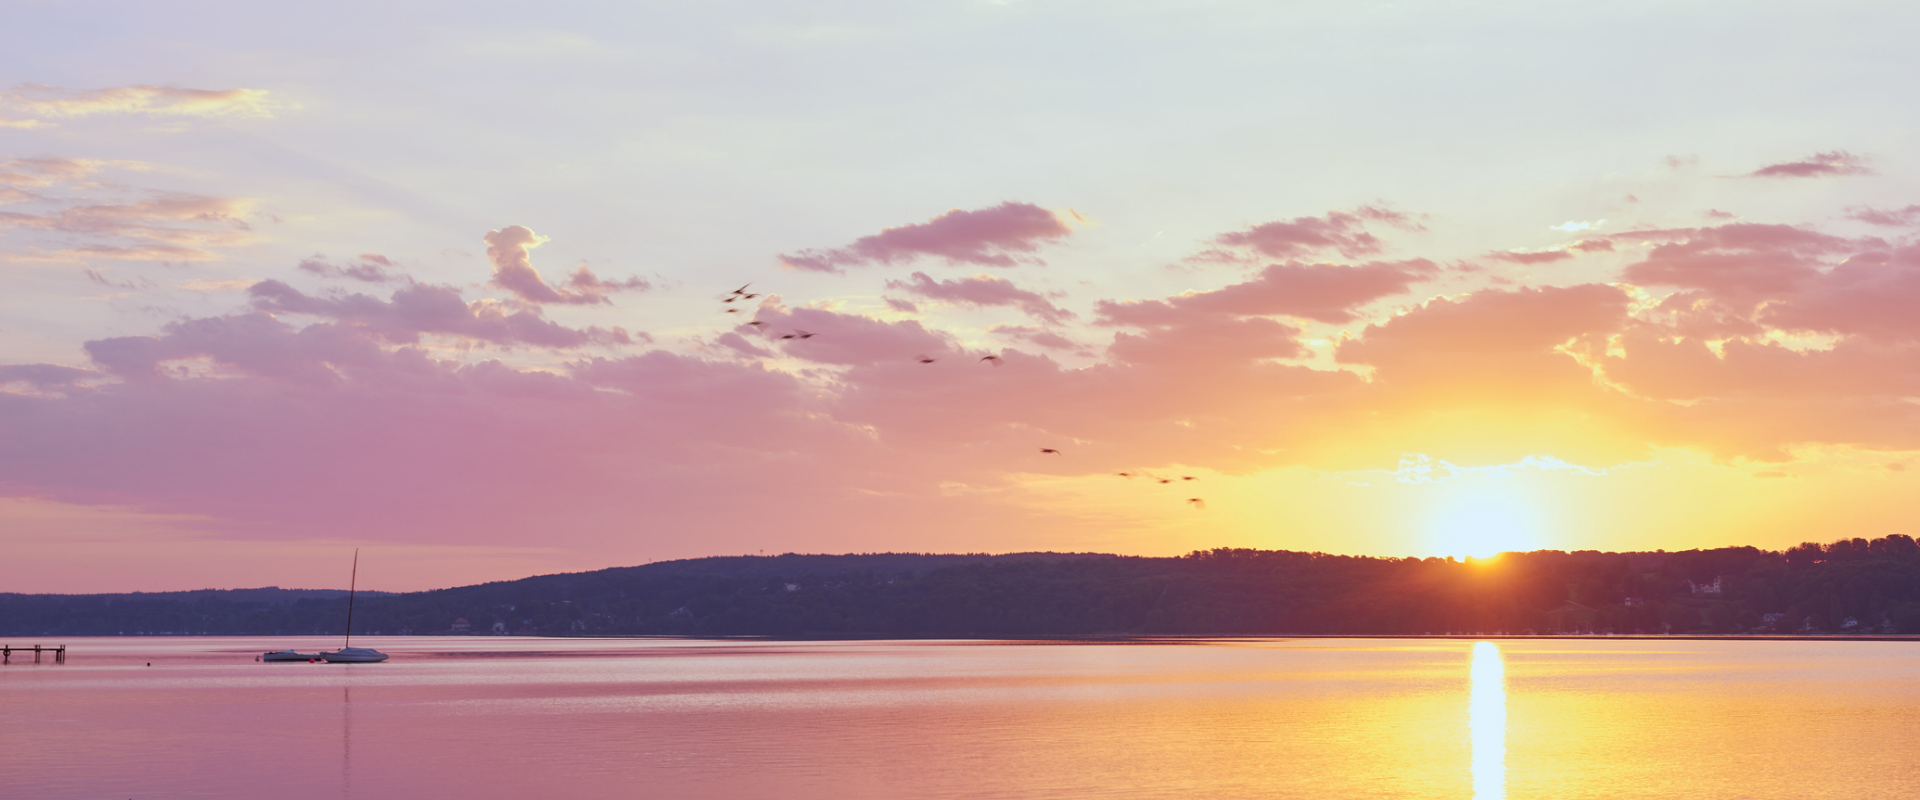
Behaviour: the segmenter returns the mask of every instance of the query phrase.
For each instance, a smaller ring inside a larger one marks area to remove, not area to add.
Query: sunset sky
[[[344,585],[350,550],[362,548],[361,586],[407,590],[739,552],[1098,551],[1160,556],[1223,546],[1420,557],[1525,549],[1680,549],[1913,533],[1920,478],[1920,106],[1911,101],[1920,6],[1890,3],[1151,3],[1015,1],[914,3],[436,4],[20,4],[8,12],[0,72],[0,591],[73,592]]]

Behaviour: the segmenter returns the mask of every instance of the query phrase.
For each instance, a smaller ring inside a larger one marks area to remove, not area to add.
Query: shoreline
[[[1146,644],[1215,641],[1319,639],[1515,641],[1546,640],[1577,641],[1721,641],[1920,642],[1920,634],[1803,634],[1781,635],[1749,634],[1301,634],[1203,633],[1199,634],[1124,634],[928,635],[866,634],[778,635],[643,635],[552,636],[535,634],[477,635],[419,634],[357,634],[356,638],[377,639],[479,640],[614,641],[753,641],[776,642],[864,641],[966,641]],[[326,634],[235,634],[39,635],[39,641],[120,640],[140,638],[167,639],[243,639],[272,640],[341,636]]]

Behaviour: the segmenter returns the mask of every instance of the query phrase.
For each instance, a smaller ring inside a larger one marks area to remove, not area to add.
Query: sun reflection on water
[[[1471,768],[1475,800],[1505,800],[1506,693],[1504,683],[1504,665],[1498,646],[1491,642],[1477,642],[1473,648],[1469,710],[1469,721],[1471,745]]]

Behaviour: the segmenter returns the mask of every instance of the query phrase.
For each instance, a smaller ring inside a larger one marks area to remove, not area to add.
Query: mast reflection
[[[342,727],[342,776],[341,785],[343,797],[351,797],[351,695],[349,686],[343,686]]]
[[[1504,665],[1498,646],[1491,642],[1478,642],[1473,647],[1469,715],[1472,778],[1475,800],[1505,800],[1506,691],[1504,685]]]

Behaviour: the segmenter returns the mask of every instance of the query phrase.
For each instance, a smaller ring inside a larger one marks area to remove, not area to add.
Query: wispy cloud
[[[0,107],[42,118],[70,118],[109,114],[133,114],[159,116],[222,117],[226,116],[268,118],[279,108],[266,90],[240,88],[215,90],[143,85],[86,90],[73,90],[50,86],[25,84],[0,93]]]
[[[1011,306],[1041,321],[1056,324],[1065,322],[1077,316],[1072,312],[1059,307],[1038,293],[1021,289],[1008,279],[985,274],[952,280],[935,280],[923,272],[914,272],[907,281],[889,280],[885,285],[890,289],[901,291],[926,299],[967,306]]]
[[[940,258],[950,263],[992,267],[1010,267],[1033,258],[1042,245],[1066,238],[1073,230],[1057,213],[1028,203],[1008,202],[978,210],[952,210],[924,222],[886,229],[840,248],[803,250],[779,256],[782,263],[794,269],[837,273],[850,266],[905,263],[922,258]],[[1069,220],[1079,216],[1070,212]]]
[[[1863,159],[1849,152],[1836,150],[1827,152],[1816,153],[1802,160],[1772,164],[1760,168],[1750,173],[1749,177],[1776,178],[1804,178],[1872,174],[1873,170],[1866,166]]]
[[[638,277],[615,281],[601,279],[585,266],[581,266],[571,273],[563,285],[557,287],[547,284],[531,263],[531,250],[550,240],[523,226],[513,225],[484,234],[488,257],[494,268],[492,283],[511,292],[524,302],[538,304],[602,304],[612,302],[606,295],[620,291],[644,291],[651,288],[650,282]]]

